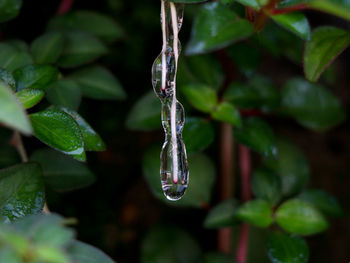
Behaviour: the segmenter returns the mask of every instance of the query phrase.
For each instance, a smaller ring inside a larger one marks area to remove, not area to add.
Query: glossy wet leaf
[[[99,57],[107,53],[107,48],[100,40],[89,34],[85,32],[79,31],[64,31],[65,40],[65,44],[61,55],[57,63],[60,67],[67,68],[72,68],[80,66],[89,63],[93,61]]]
[[[0,3],[0,23],[5,22],[14,18],[19,14],[22,4],[22,0],[2,0]]]
[[[265,228],[269,226],[273,223],[272,210],[269,203],[263,200],[257,199],[255,200],[249,201],[245,203],[239,207],[238,208],[236,212],[236,218],[251,224],[255,226]]]
[[[311,41],[306,42],[305,50],[304,55],[304,68],[305,76],[309,81],[316,82],[324,71],[330,66],[333,62],[350,44],[350,32],[339,28],[328,26],[322,26],[324,27],[319,27],[312,32]]]
[[[272,205],[276,205],[280,200],[282,196],[281,185],[281,181],[279,177],[272,172],[268,171],[268,170],[261,169],[254,172],[251,185],[252,189],[253,192],[256,197],[267,201]]]
[[[212,253],[206,253],[203,257],[203,261],[200,262],[207,263],[232,263],[232,259],[227,255],[222,253],[214,252],[210,252]]]
[[[45,182],[49,186],[56,191],[61,192],[70,191],[86,187],[90,185],[95,182],[95,177],[94,175],[85,164],[83,164],[66,155],[60,153],[56,151],[49,149],[36,150],[31,156],[30,160],[40,163],[42,168]]]
[[[186,121],[183,132],[183,139],[186,146],[187,153],[189,154],[204,150],[214,141],[214,129],[211,123],[204,119],[193,117],[189,117],[191,118],[186,118]]]
[[[276,142],[278,156],[277,154],[276,158],[272,157],[266,158],[264,161],[265,166],[280,177],[282,185],[282,192],[284,196],[290,196],[296,194],[301,191],[308,181],[310,173],[309,166],[305,156],[297,146],[292,143],[287,141],[283,139],[278,138]]]
[[[218,2],[215,2],[202,5],[199,10],[195,18],[193,25],[191,37],[186,49],[186,54],[191,55],[209,52],[228,46],[233,43],[248,37],[253,33],[253,27],[247,20],[239,18],[238,15],[224,5]]]
[[[54,17],[49,23],[48,28],[51,30],[79,30],[88,32],[96,36],[102,40],[108,42],[112,42],[121,38],[125,35],[122,29],[118,23],[110,17],[104,14],[89,10],[79,10],[67,14]]]
[[[345,213],[344,209],[342,208],[336,198],[329,193],[323,190],[319,189],[306,189],[297,197],[300,199],[311,204],[315,207],[320,211],[326,215],[339,217],[337,216],[343,216]]]
[[[345,19],[350,20],[350,5],[349,1],[345,0],[313,0],[308,3],[308,5],[315,9],[340,17]]]
[[[80,86],[75,82],[71,80],[66,79],[62,79],[53,84],[47,91],[47,95],[46,97],[49,102],[54,105],[66,107],[75,110],[77,110],[81,102],[82,96]]]
[[[190,85],[186,85],[182,90],[182,92],[187,100],[192,104],[192,106],[198,110],[208,113],[212,112],[215,108],[217,104],[217,96],[215,90],[205,85],[201,84],[194,84]]]
[[[298,36],[304,40],[309,40],[310,36],[310,26],[307,17],[302,13],[296,12],[292,12],[294,13],[283,14],[279,15],[271,16],[272,21],[273,20],[279,25],[290,31]]]
[[[221,102],[211,114],[212,118],[214,119],[222,122],[226,122],[231,124],[231,125],[240,127],[241,125],[241,118],[239,110],[232,104],[228,102]]]
[[[44,204],[44,186],[41,169],[39,165],[35,163],[25,163],[0,170],[0,188],[2,189],[0,195],[0,220],[7,223],[14,221],[27,215],[40,213]]]
[[[114,261],[102,251],[88,244],[79,241],[75,241],[69,246],[68,251],[68,253],[73,260],[77,263],[114,263]]]
[[[233,226],[239,222],[235,217],[235,215],[238,204],[236,200],[229,200],[219,204],[212,208],[206,217],[204,222],[203,225],[205,228],[220,228]]]
[[[48,32],[34,40],[31,45],[31,51],[33,58],[36,63],[43,64],[51,64],[56,62],[61,54],[64,46],[64,37],[63,33],[59,32]]]
[[[44,143],[53,148],[62,152],[66,154],[71,155],[75,158],[80,161],[85,161],[86,159],[83,140],[80,128],[74,119],[68,114],[62,111],[58,110],[47,110],[32,114],[31,113],[30,117],[33,127],[35,136]]]
[[[0,81],[4,83],[14,91],[16,90],[16,85],[15,81],[11,72],[3,68],[0,68]]]
[[[14,71],[13,74],[14,78],[16,81],[16,87],[17,91],[28,88],[45,90],[49,88],[49,86],[53,83],[58,79],[59,73],[58,69],[52,66],[48,65],[28,65]]]
[[[302,125],[310,129],[318,131],[325,131],[343,122],[346,117],[345,112],[338,98],[327,89],[317,84],[310,83],[300,78],[295,78],[288,81],[282,89],[282,111],[293,117]]]
[[[161,112],[160,114],[161,107],[161,103],[159,99],[155,96],[153,91],[149,91],[138,100],[132,107],[126,119],[126,127],[131,130],[138,130],[145,131],[157,129],[161,128]]]
[[[25,111],[22,105],[21,105],[12,91],[6,84],[0,82],[0,103],[1,107],[0,116],[0,123],[1,123],[12,128],[20,131],[26,134],[31,134],[32,130],[31,124]]]
[[[102,139],[96,131],[89,125],[87,121],[83,118],[76,112],[67,108],[59,108],[71,116],[76,122],[79,126],[84,141],[84,145],[85,151],[104,151],[106,148],[105,144]]]
[[[117,78],[106,68],[102,66],[91,66],[79,70],[70,75],[70,79],[74,80],[80,87],[84,96],[89,97],[94,99],[113,100],[121,100],[126,98],[126,94]]]
[[[26,52],[22,51],[19,50],[7,43],[0,43],[0,67],[8,70],[12,72],[13,71],[19,68],[27,65],[33,63],[31,56]]]
[[[23,89],[25,90],[20,90],[20,91],[16,93],[16,95],[18,99],[22,104],[25,109],[28,109],[34,106],[40,102],[43,98],[45,96],[45,92],[43,90],[35,89]]]
[[[265,155],[266,156],[274,156],[277,154],[275,142],[275,136],[274,132],[270,126],[266,122],[261,119],[253,117],[255,118],[249,118],[244,121],[242,128],[235,129],[234,135],[237,141],[247,146],[253,150]]]
[[[282,204],[276,211],[276,220],[280,227],[289,232],[302,235],[310,235],[318,233],[323,231],[328,228],[328,223],[324,217],[315,207],[304,201],[296,199],[291,199]]]
[[[198,243],[186,232],[181,228],[173,226],[157,226],[152,228],[150,232],[147,234],[142,243],[141,250],[141,263],[194,263],[199,262],[201,255],[201,250]]]
[[[267,244],[267,252],[270,259],[274,263],[307,263],[309,258],[309,250],[306,242],[300,237],[286,234],[282,233],[277,233],[271,232],[268,239]]]

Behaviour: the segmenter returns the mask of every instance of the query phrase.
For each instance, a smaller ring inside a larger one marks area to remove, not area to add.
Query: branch
[[[17,131],[15,131],[13,136],[11,140],[11,144],[16,148],[21,158],[22,162],[28,162],[28,156],[24,147],[22,139],[20,133]]]

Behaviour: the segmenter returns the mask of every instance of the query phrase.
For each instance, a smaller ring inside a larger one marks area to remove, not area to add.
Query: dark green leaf
[[[220,253],[216,253],[212,252],[204,255],[203,261],[200,262],[205,263],[232,263],[232,259],[228,256],[224,254]]]
[[[295,12],[291,13],[290,13],[272,16],[271,17],[277,24],[285,28],[298,36],[304,40],[309,40],[310,36],[310,26],[308,21],[306,17],[303,13]]]
[[[24,89],[17,92],[16,95],[18,99],[22,104],[25,109],[28,109],[34,106],[40,102],[43,98],[45,96],[45,92],[43,90],[35,89]]]
[[[0,69],[0,82],[2,82],[4,83],[14,91],[16,90],[16,84],[12,74],[8,70],[1,68]]]
[[[27,43],[23,40],[19,39],[11,39],[7,40],[3,43],[6,43],[13,47],[14,48],[19,51],[23,51],[24,52],[29,53],[29,47]]]
[[[158,129],[161,127],[161,103],[153,91],[150,91],[140,98],[132,108],[127,117],[126,124],[127,128],[131,130],[145,130],[143,131]]]
[[[10,144],[1,144],[0,151],[0,169],[3,168],[14,165],[21,162],[20,156],[14,147],[9,145]],[[7,140],[10,141],[11,137]],[[10,133],[13,134],[13,133],[14,132]],[[3,136],[2,133],[1,136]]]
[[[96,99],[111,100],[118,100],[125,99],[126,95],[121,85],[118,80],[108,69],[101,66],[93,66],[84,68],[77,71],[70,75],[70,78],[78,83],[81,88],[82,92],[84,96]]]
[[[191,38],[186,49],[186,53],[189,55],[204,53],[220,49],[240,40],[247,38],[253,33],[253,27],[247,20],[239,18],[236,13],[235,13],[224,5],[218,2],[203,4],[198,12],[193,25]]]
[[[309,0],[311,1],[307,4],[312,8],[332,14],[348,20],[350,20],[350,3],[346,0]]]
[[[2,0],[0,3],[0,23],[3,22],[10,20],[14,18],[19,14],[21,6],[22,6],[22,0]]]
[[[0,123],[4,124],[20,131],[26,134],[32,134],[32,128],[28,118],[23,107],[18,101],[16,97],[12,92],[10,88],[5,84],[0,82],[0,103],[1,107],[0,116]]]
[[[256,199],[258,200],[247,201],[249,202],[245,203],[238,208],[236,212],[236,218],[249,223],[256,226],[260,227],[265,228],[269,226],[273,223],[272,210],[268,202],[262,200]]]
[[[79,241],[75,241],[68,247],[68,252],[72,259],[77,263],[114,263],[114,261],[108,256],[100,250],[88,244],[83,243]]]
[[[295,199],[291,199],[281,205],[278,209],[276,213],[276,220],[279,225],[284,229],[289,232],[298,234],[303,235],[309,235],[318,233],[323,231],[328,228],[328,223],[321,213],[318,210],[308,203],[301,200]]]
[[[272,205],[276,205],[280,200],[282,196],[281,187],[281,181],[279,177],[273,173],[267,170],[261,170],[263,169],[255,171],[253,176],[252,183],[252,190],[253,192],[256,197],[267,201]]]
[[[241,117],[239,111],[235,106],[228,102],[221,102],[211,114],[212,118],[216,120],[229,123],[234,126],[241,126]]]
[[[143,241],[141,251],[141,263],[194,263],[198,262],[201,256],[201,252],[200,248],[198,244],[188,233],[184,232],[181,228],[174,227],[156,226],[148,233]]]
[[[215,134],[214,133],[214,129],[211,123],[204,119],[191,117],[186,119],[186,121],[183,132],[183,139],[186,146],[187,153],[194,153],[205,149],[213,142]]]
[[[303,153],[293,144],[287,141],[279,138],[276,142],[278,155],[277,158],[269,157],[271,158],[266,158],[264,162],[266,166],[279,176],[281,178],[282,188],[282,192],[284,196],[290,196],[295,194],[301,191],[308,181],[310,172],[308,163]]]
[[[64,68],[72,68],[80,66],[88,63],[93,61],[99,57],[107,53],[107,49],[105,45],[99,40],[93,36],[87,33],[79,31],[64,31],[65,41],[65,45],[61,55],[58,61],[58,65]]]
[[[0,217],[1,221],[8,222],[16,220],[27,215],[41,212],[44,204],[44,187],[41,169],[39,165],[35,163],[27,163],[0,170],[0,188],[2,189],[0,195]]]
[[[217,96],[215,90],[205,85],[197,84],[191,84],[193,85],[188,85],[183,88],[182,91],[188,101],[197,109],[201,111],[209,113],[216,109],[215,108],[217,104]]]
[[[238,0],[236,1],[242,4],[242,5],[254,8],[255,10],[259,10],[261,7],[261,6],[258,0]]]
[[[298,198],[311,204],[326,215],[335,216],[342,216],[346,213],[344,211],[336,199],[332,195],[325,191],[320,189],[305,189],[298,197]]]
[[[4,68],[12,72],[13,71],[17,69],[32,63],[33,62],[31,56],[26,52],[21,51],[10,45],[5,43],[0,43],[0,67]]]
[[[305,76],[309,81],[316,82],[324,71],[334,60],[340,53],[350,45],[350,32],[334,27],[328,26],[320,27],[313,31],[311,41],[306,42],[305,50],[304,55],[304,68]]]
[[[31,51],[33,58],[36,63],[43,64],[51,64],[56,62],[61,54],[64,46],[64,38],[63,33],[59,32],[48,32],[36,39],[35,39],[31,45]]]
[[[300,78],[294,78],[287,82],[282,91],[282,110],[287,114],[295,118],[302,125],[313,130],[320,131],[325,131],[343,122],[346,118],[344,110],[339,100],[328,90],[322,86],[310,83]]]
[[[85,161],[86,159],[83,140],[81,132],[79,127],[75,120],[68,114],[62,111],[58,110],[47,110],[32,114],[31,113],[30,117],[34,130],[34,135],[40,140],[49,146],[66,154],[71,155],[75,158],[80,161]]]
[[[53,84],[48,90],[47,93],[47,100],[54,105],[66,107],[75,110],[77,110],[80,104],[82,96],[80,88],[78,84],[72,80],[62,79]]]
[[[262,120],[258,118],[247,118],[243,123],[243,127],[235,130],[234,135],[237,141],[260,153],[264,154],[266,156],[274,156],[278,153],[276,151],[275,140],[275,136],[273,131],[271,127],[267,123]]]
[[[62,30],[60,29],[69,30],[80,30],[88,32],[98,37],[102,40],[108,42],[112,42],[124,36],[124,33],[120,25],[115,22],[112,18],[102,14],[89,10],[79,10],[68,14],[54,17],[49,23],[48,29],[53,30]]]
[[[237,205],[237,201],[233,200],[229,200],[219,204],[211,209],[204,222],[204,227],[207,228],[216,228],[229,227],[234,225],[238,222],[235,216]]]
[[[38,150],[33,153],[30,159],[39,163],[43,170],[44,179],[47,184],[56,191],[62,192],[74,190],[86,187],[90,185],[95,182],[95,177],[93,173],[89,170],[87,166],[65,155],[53,150],[47,149]]]
[[[282,233],[274,233],[272,232],[268,238],[267,247],[267,252],[271,262],[276,263],[307,263],[309,256],[309,250],[306,242],[301,238],[297,236],[293,236]]]
[[[260,106],[260,101],[261,103],[260,97],[258,93],[251,85],[245,83],[239,82],[233,82],[228,88],[225,92],[224,95],[224,99],[233,103],[237,106],[244,109],[257,108]]]
[[[58,79],[59,73],[58,69],[52,66],[46,65],[28,65],[13,71],[13,75],[16,81],[16,85],[17,91],[28,88],[45,90],[53,83]]]

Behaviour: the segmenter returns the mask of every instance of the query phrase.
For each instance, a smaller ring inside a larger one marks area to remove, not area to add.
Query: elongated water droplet
[[[181,27],[183,19],[183,13],[184,5],[170,2],[166,0],[161,0],[161,21],[163,37],[163,46],[162,51],[155,61],[152,68],[152,83],[155,92],[162,102],[162,123],[165,134],[165,141],[161,153],[161,158],[160,173],[162,188],[165,195],[168,199],[173,201],[178,200],[183,196],[188,186],[189,174],[186,151],[182,138],[182,132],[185,120],[183,106],[176,100],[176,78],[178,59],[181,49],[181,45],[178,39],[178,33]]]

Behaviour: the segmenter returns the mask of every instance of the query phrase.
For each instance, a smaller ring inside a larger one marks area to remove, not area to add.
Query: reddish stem
[[[73,4],[74,0],[62,0],[59,6],[57,13],[58,15],[62,15],[68,12],[69,10],[70,12],[71,7]]]
[[[270,13],[273,15],[284,14],[293,12],[307,9],[308,8],[307,4],[306,4],[302,3],[304,4],[299,4],[294,6],[278,9],[274,9],[270,10]]]
[[[248,245],[249,239],[249,225],[245,223],[243,223],[241,227],[240,232],[239,241],[237,249],[236,261],[239,263],[245,263],[247,258]]]
[[[245,15],[248,21],[251,21],[249,22],[254,23],[256,14],[255,15],[255,10],[251,7],[246,7],[245,10]]]
[[[265,114],[262,111],[253,109],[249,109],[245,110],[240,110],[240,112],[243,116],[247,117],[258,116],[262,116]]]

